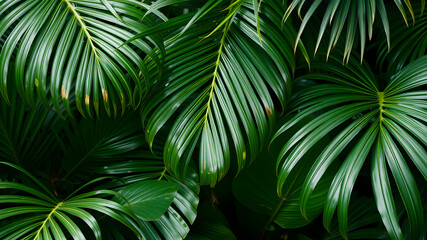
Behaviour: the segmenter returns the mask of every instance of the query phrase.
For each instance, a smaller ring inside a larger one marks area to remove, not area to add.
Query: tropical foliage
[[[351,239],[423,239],[427,234],[427,16],[424,12],[425,1],[371,1],[191,0],[0,0],[0,239]]]

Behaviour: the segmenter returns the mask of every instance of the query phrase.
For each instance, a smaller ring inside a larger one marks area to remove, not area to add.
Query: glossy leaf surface
[[[141,234],[136,223],[135,215],[124,206],[116,202],[109,199],[109,197],[119,195],[115,192],[110,190],[96,191],[92,191],[84,193],[73,194],[61,201],[33,176],[23,169],[14,165],[2,162],[2,166],[6,165],[16,169],[26,175],[36,183],[37,187],[27,186],[21,183],[14,182],[0,181],[0,188],[6,191],[6,195],[2,195],[0,199],[0,204],[3,205],[0,215],[1,220],[5,223],[0,230],[0,238],[5,239],[67,239],[69,235],[74,239],[86,239],[82,229],[89,227],[96,239],[102,239],[100,228],[98,220],[94,216],[94,212],[98,212],[104,215],[112,218],[131,229],[137,235]],[[26,194],[16,195],[8,192],[7,190],[18,191]],[[91,182],[93,183],[102,179],[97,179]],[[79,224],[75,221],[79,218]]]
[[[0,62],[0,93],[9,103],[8,85],[14,85],[20,95],[27,102],[34,106],[37,97],[41,100],[46,107],[52,108],[61,115],[62,104],[70,115],[75,106],[82,114],[91,116],[94,109],[97,115],[102,104],[109,115],[111,111],[115,113],[121,108],[123,112],[129,104],[137,104],[150,81],[147,66],[143,59],[144,55],[149,56],[157,65],[161,65],[161,61],[154,48],[163,48],[163,42],[156,36],[136,40],[129,46],[118,47],[127,40],[139,32],[150,27],[153,23],[149,16],[144,18],[144,22],[140,22],[147,10],[148,5],[135,0],[116,1],[110,0],[66,0],[62,1],[52,0],[36,0],[32,1],[0,1],[0,37],[6,41],[1,43]],[[153,11],[156,16],[165,20],[165,16],[157,11]],[[10,78],[8,73],[14,71],[14,76]],[[134,89],[139,98],[134,99]],[[144,83],[140,79],[140,75],[144,76]]]
[[[345,34],[345,49],[340,50],[343,55],[343,61],[348,62],[358,33],[360,40],[361,49],[360,62],[363,58],[367,39],[371,40],[374,29],[374,21],[379,18],[386,36],[385,37],[389,49],[390,47],[390,32],[396,31],[390,28],[389,19],[387,7],[388,1],[378,0],[379,1],[365,0],[335,0],[323,1],[321,0],[309,1],[310,3],[304,0],[293,0],[289,5],[283,19],[286,22],[293,12],[297,11],[298,16],[301,20],[301,24],[298,32],[297,43],[298,43],[303,32],[316,11],[323,11],[323,17],[320,24],[315,50],[315,54],[326,32],[327,25],[331,26],[330,36],[327,51],[327,58],[331,50],[335,47],[342,34]],[[415,23],[415,12],[409,0],[405,0],[403,4],[401,0],[394,0],[395,6],[400,12],[407,27],[411,22]],[[425,0],[421,0],[422,5],[417,5],[419,10],[423,13]],[[306,9],[304,14],[302,9]],[[408,10],[410,15],[407,15]]]
[[[408,164],[413,165],[426,181],[427,177],[427,155],[426,148],[427,142],[426,111],[427,107],[426,92],[422,89],[427,83],[427,57],[425,56],[408,65],[392,76],[383,90],[379,86],[378,81],[368,66],[358,64],[353,57],[349,65],[342,66],[338,57],[333,57],[327,64],[322,62],[313,65],[313,69],[320,69],[300,78],[305,79],[316,80],[323,83],[299,93],[298,98],[294,103],[298,113],[277,132],[276,136],[286,131],[306,116],[321,111],[320,115],[296,133],[283,147],[278,159],[278,190],[281,195],[285,194],[284,184],[296,166],[311,149],[318,144],[321,138],[332,131],[338,131],[337,135],[326,147],[313,164],[302,187],[301,206],[304,215],[309,205],[307,201],[330,165],[340,155],[344,160],[330,187],[323,215],[324,226],[330,231],[332,217],[337,210],[341,234],[347,238],[348,226],[348,206],[355,181],[366,159],[372,158],[371,174],[374,193],[378,209],[392,239],[402,239],[389,181],[387,169],[391,172],[410,219],[411,234],[414,238],[420,235],[423,227],[422,205],[418,188]],[[404,159],[403,155],[408,156],[408,162]]]
[[[191,157],[198,156],[201,184],[214,186],[228,171],[231,158],[236,158],[240,169],[253,160],[264,144],[278,110],[284,109],[290,96],[291,84],[291,71],[294,67],[293,55],[290,46],[294,34],[288,25],[282,30],[279,22],[284,7],[274,1],[263,2],[259,10],[259,23],[262,43],[257,33],[257,19],[253,5],[244,1],[233,1],[230,6],[220,2],[210,1],[200,10],[203,16],[176,40],[165,48],[168,53],[165,64],[169,66],[165,81],[160,83],[142,112],[147,142],[152,145],[158,132],[169,120],[172,126],[165,144],[163,156],[167,169],[182,179]],[[210,6],[213,10],[209,11]]]

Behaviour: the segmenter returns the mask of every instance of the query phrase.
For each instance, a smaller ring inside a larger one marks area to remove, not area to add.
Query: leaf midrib
[[[99,58],[96,51],[97,49],[93,42],[91,34],[89,33],[87,25],[83,22],[82,16],[76,11],[76,7],[72,5],[70,1],[68,0],[61,0],[66,3],[68,7],[72,12],[74,16],[79,23],[89,43],[96,58],[96,59],[100,59]]]
[[[234,13],[225,19],[226,22],[224,27],[222,36],[220,42],[220,46],[219,46],[217,59],[215,64],[215,68],[213,73],[213,77],[210,89],[209,98],[207,104],[206,112],[205,114],[204,121],[204,125],[206,126],[208,122],[208,115],[210,112],[211,101],[212,101],[214,94],[214,89],[216,85],[216,81],[218,76],[218,69],[221,64],[221,56],[222,56],[226,38],[227,38],[230,27],[230,23],[236,13],[244,1],[237,1],[228,7],[229,8],[235,4],[237,4],[236,8],[234,9],[230,9],[230,11]],[[206,36],[205,38],[210,36],[213,32]]]
[[[57,204],[48,215],[44,221],[43,222],[41,226],[38,230],[36,236],[35,235],[34,240],[39,238],[40,233],[45,226],[47,222],[51,219],[52,214],[54,214],[59,207],[64,203],[61,202]]]

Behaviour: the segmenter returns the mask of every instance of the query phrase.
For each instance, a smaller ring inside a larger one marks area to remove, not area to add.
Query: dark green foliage
[[[0,239],[168,239],[425,239],[427,226],[427,38],[425,0],[414,1],[350,0],[345,1],[267,0],[0,0]]]

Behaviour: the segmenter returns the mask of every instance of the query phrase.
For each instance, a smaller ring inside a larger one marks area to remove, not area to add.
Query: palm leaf
[[[143,234],[146,239],[184,239],[190,231],[190,227],[196,219],[199,200],[198,196],[200,188],[197,184],[197,177],[192,174],[187,176],[185,183],[179,181],[167,173],[161,158],[152,156],[151,159],[147,158],[143,159],[126,161],[110,165],[105,167],[105,173],[116,177],[120,177],[120,181],[103,186],[103,188],[115,187],[120,192],[121,187],[116,186],[124,183],[129,184],[141,182],[148,180],[159,180],[163,179],[178,186],[178,191],[173,199],[172,203],[164,214],[158,219],[154,221],[148,221],[142,218],[139,219],[143,230]]]
[[[332,180],[333,170],[321,180],[316,191],[309,200],[309,206],[306,210],[306,216],[301,215],[300,206],[301,186],[304,181],[307,174],[315,157],[319,155],[326,144],[320,144],[302,159],[300,164],[295,168],[293,173],[285,184],[284,194],[280,196],[276,192],[277,177],[275,173],[276,164],[276,160],[281,148],[280,142],[285,142],[301,128],[310,122],[311,118],[306,118],[301,121],[277,141],[269,147],[268,151],[264,150],[252,165],[246,168],[237,176],[233,182],[233,194],[237,200],[247,207],[252,212],[269,216],[269,220],[265,225],[266,230],[271,228],[270,224],[275,223],[283,229],[298,228],[307,225],[312,221],[320,214],[326,199],[327,192]],[[327,143],[327,136],[323,142]]]
[[[351,54],[356,36],[357,28],[359,33],[361,49],[360,61],[362,62],[367,38],[368,37],[370,41],[373,35],[373,26],[377,11],[379,12],[386,37],[388,48],[390,48],[390,28],[388,18],[388,11],[385,5],[385,1],[372,1],[368,0],[348,1],[335,0],[325,1],[320,0],[312,1],[303,17],[302,10],[306,1],[304,0],[295,0],[290,3],[286,12],[283,17],[283,21],[287,20],[293,12],[297,9],[298,15],[302,21],[299,30],[296,43],[298,43],[303,32],[313,15],[319,8],[324,10],[324,14],[320,24],[320,27],[315,50],[316,53],[323,37],[328,24],[331,25],[331,33],[326,57],[328,58],[330,51],[337,43],[340,38],[343,31],[347,31],[344,51],[342,52],[344,61],[348,62]],[[400,12],[407,26],[408,26],[408,17],[406,12],[408,9],[414,23],[415,19],[414,10],[409,0],[403,2],[400,0],[393,1]],[[423,5],[418,8],[423,12],[425,0],[422,0]],[[321,2],[327,2],[324,9]]]
[[[139,151],[136,155],[142,158],[137,160],[133,159],[129,160],[123,159],[104,167],[100,167],[98,171],[104,170],[103,174],[108,174],[116,177],[120,177],[120,181],[103,186],[105,188],[116,187],[120,193],[121,188],[117,186],[124,183],[129,184],[141,182],[148,180],[159,180],[163,179],[178,186],[178,191],[172,203],[164,214],[158,220],[152,221],[145,221],[145,219],[140,219],[145,239],[184,239],[190,231],[190,227],[196,219],[199,200],[198,196],[200,188],[197,184],[197,176],[192,173],[186,177],[185,183],[179,181],[167,173],[161,157],[156,157],[146,150],[143,151]],[[156,153],[162,153],[156,150]],[[125,236],[123,239],[127,239]]]
[[[379,83],[367,65],[358,65],[355,59],[350,58],[350,65],[341,66],[337,57],[333,56],[329,64],[320,62],[313,65],[315,69],[321,69],[320,73],[315,71],[300,78],[304,79],[324,81],[325,83],[312,87],[305,91],[300,92],[295,103],[296,116],[282,126],[275,136],[282,133],[308,115],[321,111],[320,115],[300,130],[290,140],[286,142],[278,159],[279,178],[278,183],[279,194],[284,195],[283,185],[298,162],[330,131],[340,131],[317,158],[310,170],[302,187],[301,204],[301,211],[305,216],[305,208],[309,206],[307,202],[320,179],[331,164],[340,155],[345,159],[331,184],[323,216],[325,228],[330,230],[332,218],[337,208],[341,234],[347,239],[348,223],[348,208],[350,197],[356,178],[368,156],[372,156],[372,176],[374,192],[379,212],[392,239],[402,239],[386,169],[386,162],[392,174],[410,220],[411,236],[416,237],[420,235],[423,225],[422,207],[419,192],[408,164],[413,165],[427,180],[427,153],[425,148],[427,144],[426,111],[426,93],[422,89],[427,83],[427,73],[426,68],[427,56],[413,62],[392,76],[384,90],[379,89]],[[343,151],[348,151],[347,155],[339,154]]]
[[[152,219],[159,218],[168,207],[177,191],[176,184],[160,181],[147,181],[129,185],[123,188],[121,194],[111,190],[105,189],[76,194],[82,189],[103,179],[95,179],[80,188],[61,201],[51,193],[37,180],[38,187],[31,187],[15,182],[0,182],[0,189],[8,189],[7,193],[13,190],[21,193],[18,195],[3,195],[0,200],[0,204],[5,205],[0,214],[2,221],[0,232],[0,238],[5,239],[66,239],[70,237],[74,239],[86,239],[84,234],[85,226],[89,227],[96,239],[101,239],[102,233],[98,222],[101,217],[97,219],[92,212],[97,212],[114,219],[131,229],[137,237],[143,235],[137,223],[137,216]],[[30,173],[17,166],[3,162],[2,164],[7,165],[20,171],[32,179],[36,179]],[[139,195],[138,192],[144,192],[145,196],[136,203],[134,197]],[[146,211],[152,207],[156,208],[157,212]],[[155,199],[149,199],[154,194],[160,196]]]
[[[170,67],[164,81],[160,82],[142,112],[143,122],[145,126],[146,140],[152,145],[160,129],[173,123],[164,148],[164,159],[167,169],[180,178],[184,177],[187,166],[193,155],[199,154],[200,183],[214,185],[229,171],[231,152],[235,149],[239,169],[253,160],[262,147],[274,121],[277,110],[284,109],[290,96],[291,75],[289,69],[293,69],[294,59],[289,47],[294,34],[289,26],[281,30],[280,17],[284,9],[273,1],[263,1],[258,12],[260,32],[262,36],[262,43],[257,33],[257,19],[253,5],[242,1],[233,1],[229,6],[210,0],[208,4],[217,4],[211,8],[205,7],[206,13],[176,40],[166,47],[167,54],[166,63]],[[219,11],[226,9],[226,13]]]
[[[145,155],[139,155],[138,149],[143,146],[145,142],[142,132],[140,121],[136,114],[128,113],[123,117],[116,119],[110,119],[106,117],[102,117],[99,119],[83,119],[79,121],[70,118],[69,124],[63,127],[63,131],[59,132],[56,139],[63,153],[62,166],[63,172],[60,173],[60,181],[67,181],[71,180],[86,181],[96,175],[100,176],[105,173],[104,167],[125,160],[138,160]],[[150,157],[152,154],[148,152],[146,156]]]
[[[352,203],[349,208],[349,225],[348,232],[349,230],[348,239],[389,239],[387,232],[381,223],[381,219],[376,209],[374,201],[372,199],[364,197],[359,198],[353,198]],[[343,239],[340,233],[339,226],[334,222],[331,229],[331,232],[323,234],[321,239],[330,240],[338,240]],[[312,239],[304,235],[299,235],[300,239]],[[317,231],[315,235],[321,235]]]
[[[35,106],[35,93],[48,108],[52,102],[54,110],[61,114],[60,105],[63,104],[69,115],[73,109],[70,105],[74,99],[78,110],[84,115],[92,115],[93,107],[98,115],[99,109],[103,104],[108,114],[114,110],[114,114],[121,106],[122,112],[130,104],[137,104],[138,98],[134,99],[134,91],[140,95],[144,92],[150,81],[147,67],[141,56],[145,55],[161,66],[161,61],[152,48],[156,47],[162,49],[162,40],[155,36],[134,41],[131,46],[125,46],[116,50],[123,42],[154,24],[153,19],[147,16],[142,23],[140,20],[145,14],[149,6],[135,0],[116,1],[112,0],[66,0],[62,1],[51,0],[21,1],[0,1],[0,35],[2,39],[7,39],[1,44],[0,63],[0,93],[10,103],[7,86],[13,84],[22,98],[27,102]],[[159,11],[153,11],[157,18],[167,19]],[[15,73],[12,79],[7,73],[12,71]],[[144,84],[140,79],[140,74],[144,76]]]
[[[3,99],[0,99],[0,160],[11,162],[28,169],[36,168],[45,162],[50,157],[57,147],[54,137],[54,132],[59,131],[60,127],[58,123],[59,118],[42,106],[39,100],[34,108],[30,107],[18,97],[16,92],[11,87],[9,91],[10,97],[10,105],[6,103]]]
[[[198,177],[193,173],[185,178],[185,183],[180,182],[167,173],[161,155],[161,146],[153,145],[152,150],[156,155],[151,152],[145,143],[142,133],[140,120],[135,114],[129,113],[124,117],[116,119],[102,118],[98,120],[92,119],[87,119],[75,122],[65,127],[58,140],[64,153],[63,166],[64,172],[58,184],[66,186],[69,181],[81,181],[100,176],[111,176],[118,180],[100,186],[100,189],[114,189],[126,198],[127,187],[122,188],[122,184],[143,184],[148,180],[155,180],[164,179],[163,185],[170,183],[178,187],[178,191],[168,206],[167,211],[158,219],[139,218],[143,236],[147,239],[183,239],[188,233],[197,216],[199,186],[195,185]],[[123,232],[117,234],[113,222],[108,221],[103,224],[107,233],[106,237],[114,239],[128,239],[129,235]],[[127,200],[132,204],[143,198],[134,196],[132,200]],[[135,194],[139,196],[145,192],[141,192]],[[156,212],[153,207],[150,211]],[[117,197],[116,201],[121,202]]]
[[[390,23],[392,31],[391,34],[391,45],[389,50],[385,41],[383,41],[378,49],[378,53],[377,64],[381,69],[385,69],[387,73],[393,74],[403,68],[406,64],[423,56],[426,55],[427,49],[427,14],[424,13],[420,15],[414,25],[408,28],[396,19]],[[417,7],[418,5],[413,6]]]

